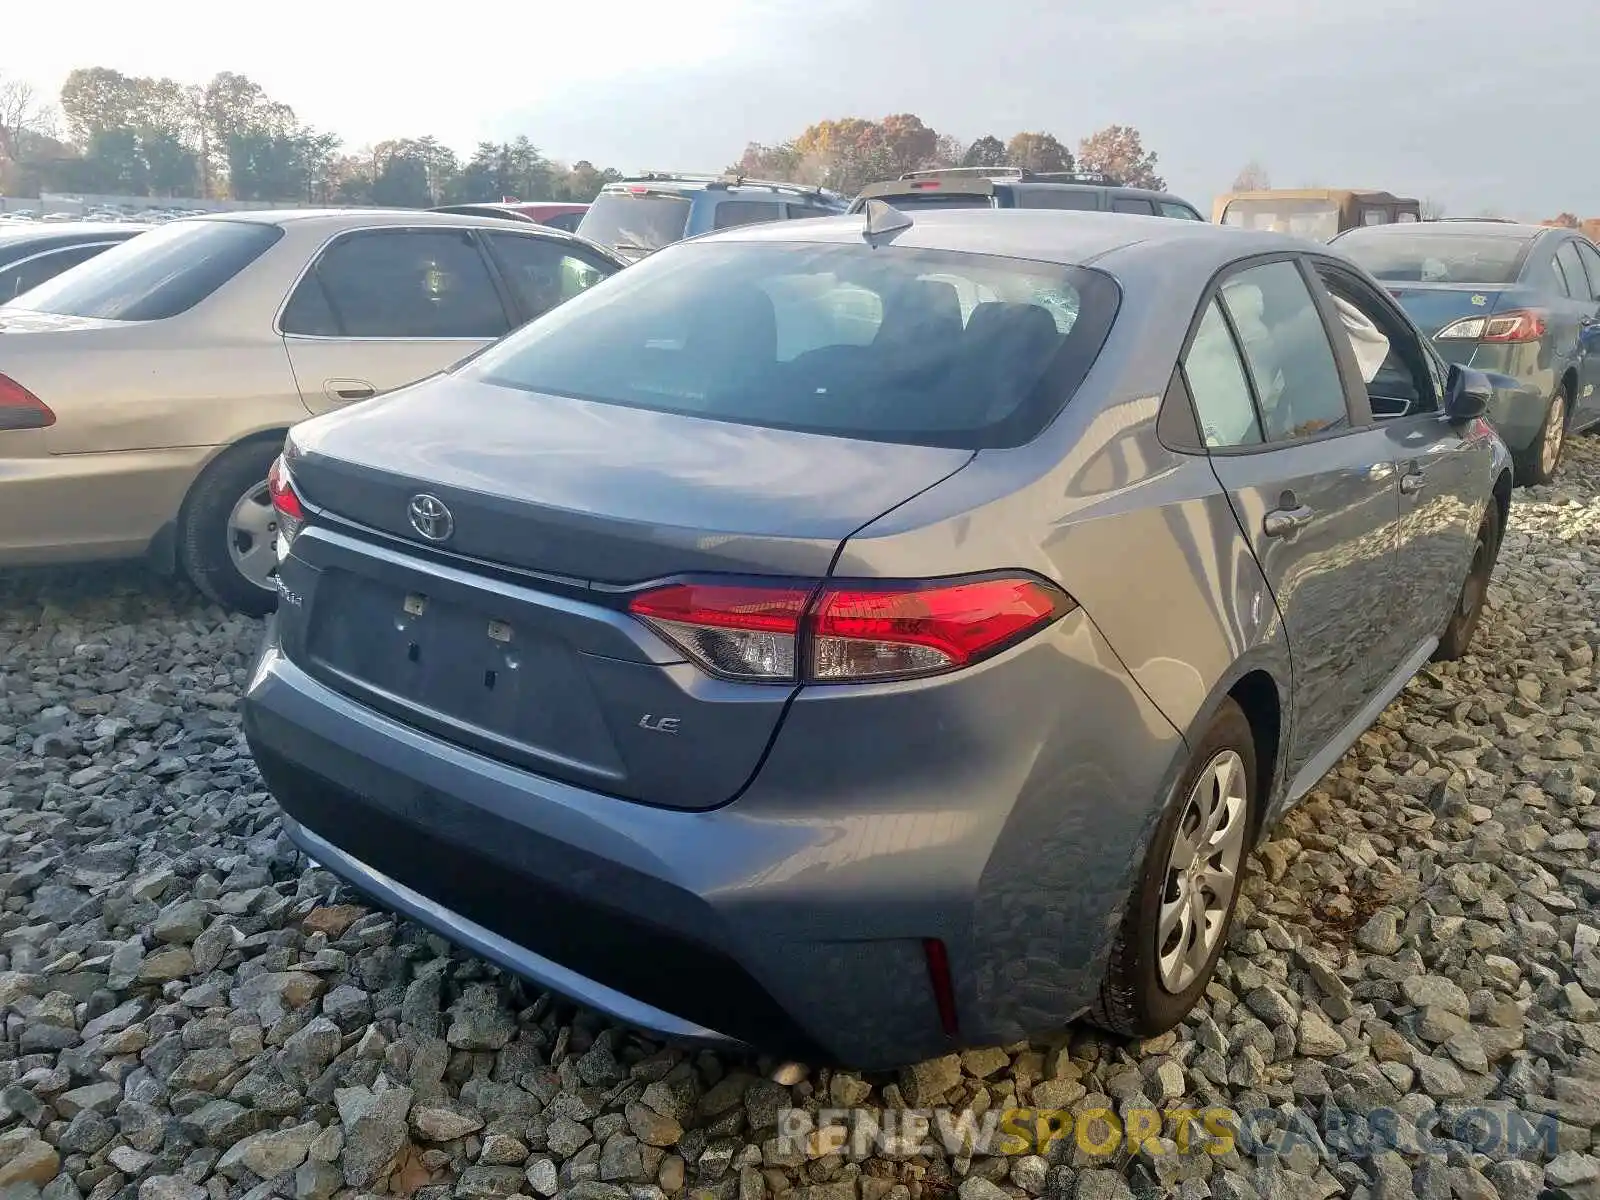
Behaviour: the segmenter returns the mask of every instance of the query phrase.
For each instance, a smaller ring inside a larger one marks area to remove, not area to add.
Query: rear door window
[[[280,226],[252,221],[220,219],[176,221],[118,244],[97,257],[95,270],[83,273],[69,272],[50,279],[12,302],[22,309],[59,315],[125,321],[159,320],[176,316],[198,305],[260,257],[284,235]]]
[[[529,319],[539,316],[597,283],[615,271],[614,267],[573,251],[567,244],[547,237],[491,232],[486,235],[488,243],[523,308],[523,316]]]
[[[1229,277],[1222,285],[1221,298],[1240,340],[1269,443],[1296,440],[1347,425],[1349,413],[1343,384],[1323,320],[1296,264],[1285,260],[1248,268]]]
[[[1579,257],[1578,244],[1574,241],[1568,240],[1562,243],[1555,256],[1568,286],[1569,295],[1580,300],[1590,299],[1591,293],[1584,267]]]
[[[1187,205],[1180,203],[1163,201],[1159,203],[1160,215],[1168,218],[1183,219],[1198,221],[1202,220],[1199,214]]]
[[[1579,255],[1586,269],[1586,273],[1589,284],[1589,293],[1592,298],[1600,300],[1600,252],[1587,242],[1577,242]]]
[[[1091,189],[1056,188],[1041,187],[1023,190],[1018,193],[1021,199],[1020,207],[1078,211],[1098,211],[1100,207],[1100,195]]]
[[[783,207],[779,202],[735,200],[725,200],[714,207],[713,228],[722,229],[777,220],[783,217]]]
[[[1144,215],[1155,215],[1155,210],[1150,201],[1139,198],[1118,197],[1113,199],[1113,211],[1117,212]]]
[[[342,338],[473,339],[500,336],[512,326],[482,255],[468,230],[365,230],[341,236],[324,249],[300,283],[282,315],[283,333]]]

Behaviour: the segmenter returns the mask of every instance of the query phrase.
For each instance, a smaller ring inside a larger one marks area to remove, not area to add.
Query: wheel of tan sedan
[[[1174,1027],[1197,1001],[1211,977],[1231,923],[1255,818],[1256,762],[1252,732],[1243,713],[1232,700],[1226,700],[1195,749],[1172,804],[1157,827],[1110,956],[1100,996],[1088,1018],[1093,1023],[1122,1035],[1150,1037]]]
[[[1459,596],[1433,656],[1436,661],[1452,661],[1463,657],[1469,648],[1485,604],[1488,586],[1498,554],[1501,533],[1499,508],[1492,500],[1488,505],[1477,535],[1473,558]]]
[[[264,615],[276,607],[276,523],[265,483],[267,471],[281,449],[276,439],[242,444],[222,453],[192,487],[179,518],[178,545],[180,564],[190,579],[206,596],[225,607],[252,615]]]
[[[1544,423],[1535,442],[1515,458],[1517,484],[1536,485],[1550,482],[1558,470],[1564,450],[1567,427],[1567,398],[1564,390],[1558,390],[1551,400]]]

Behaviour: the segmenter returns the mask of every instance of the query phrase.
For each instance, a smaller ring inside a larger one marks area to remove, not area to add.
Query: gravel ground
[[[360,907],[287,845],[241,739],[234,704],[260,630],[134,571],[28,574],[0,579],[0,1200],[209,1200],[397,1195],[655,1200],[681,1193],[731,1200],[1002,1200],[1027,1196],[1600,1197],[1600,922],[1590,910],[1600,892],[1594,613],[1600,573],[1600,441],[1581,440],[1556,486],[1519,493],[1474,659],[1424,672],[1258,854],[1229,949],[1205,1003],[1179,1031],[1138,1046],[1079,1030],[1053,1044],[973,1051],[879,1078],[667,1049],[516,983],[404,922]],[[1229,1108],[1250,1117],[1254,1137],[1213,1138],[1168,1117],[1156,1139],[1101,1155],[1107,1118],[1034,1154],[909,1153],[906,1144],[839,1148],[823,1136],[793,1145],[776,1136],[780,1109],[868,1108],[890,1129],[899,1107],[945,1105],[984,1114],[1024,1105],[1111,1113],[1134,1129],[1140,1110]],[[1547,1132],[1555,1146],[1511,1146],[1480,1131],[1521,1126]],[[1383,1121],[1398,1121],[1397,1149],[1385,1149]]]

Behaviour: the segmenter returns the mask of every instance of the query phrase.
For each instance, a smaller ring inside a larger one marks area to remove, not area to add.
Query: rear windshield
[[[996,207],[995,198],[990,194],[928,191],[913,191],[904,193],[876,195],[872,198],[880,199],[903,211],[918,209],[967,209]]]
[[[603,192],[594,201],[579,224],[578,233],[591,241],[623,250],[652,251],[660,249],[684,238],[690,214],[691,202],[687,196]]]
[[[1429,234],[1405,235],[1390,232],[1372,235],[1354,231],[1339,239],[1337,247],[1373,275],[1384,281],[1465,283],[1483,285],[1503,285],[1516,281],[1527,240],[1519,238]]]
[[[1329,241],[1339,233],[1339,207],[1332,200],[1272,198],[1268,199],[1231,201],[1225,208],[1222,224],[1232,226],[1285,233],[1321,241]]]
[[[1119,291],[1108,276],[1084,269],[1005,258],[880,246],[712,240],[683,243],[627,269],[497,344],[467,369],[487,382],[535,392],[734,422],[870,440],[972,449],[1019,445],[1037,435],[1070,398],[1102,347],[1118,307]]]
[[[134,237],[37,287],[5,306],[58,315],[128,321],[158,320],[175,316],[197,305],[260,256],[283,235],[279,226],[242,221],[202,219],[176,222]]]

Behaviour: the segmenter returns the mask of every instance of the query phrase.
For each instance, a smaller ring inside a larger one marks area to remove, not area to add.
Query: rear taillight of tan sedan
[[[1049,582],[1027,573],[1003,573],[927,581],[832,580],[813,582],[722,580],[672,583],[636,594],[628,609],[714,677],[752,682],[820,684],[887,681],[936,675],[973,665],[1030,637],[1076,607],[1070,597]]]
[[[39,429],[54,425],[56,418],[52,410],[28,390],[7,376],[0,374],[0,431]]]

